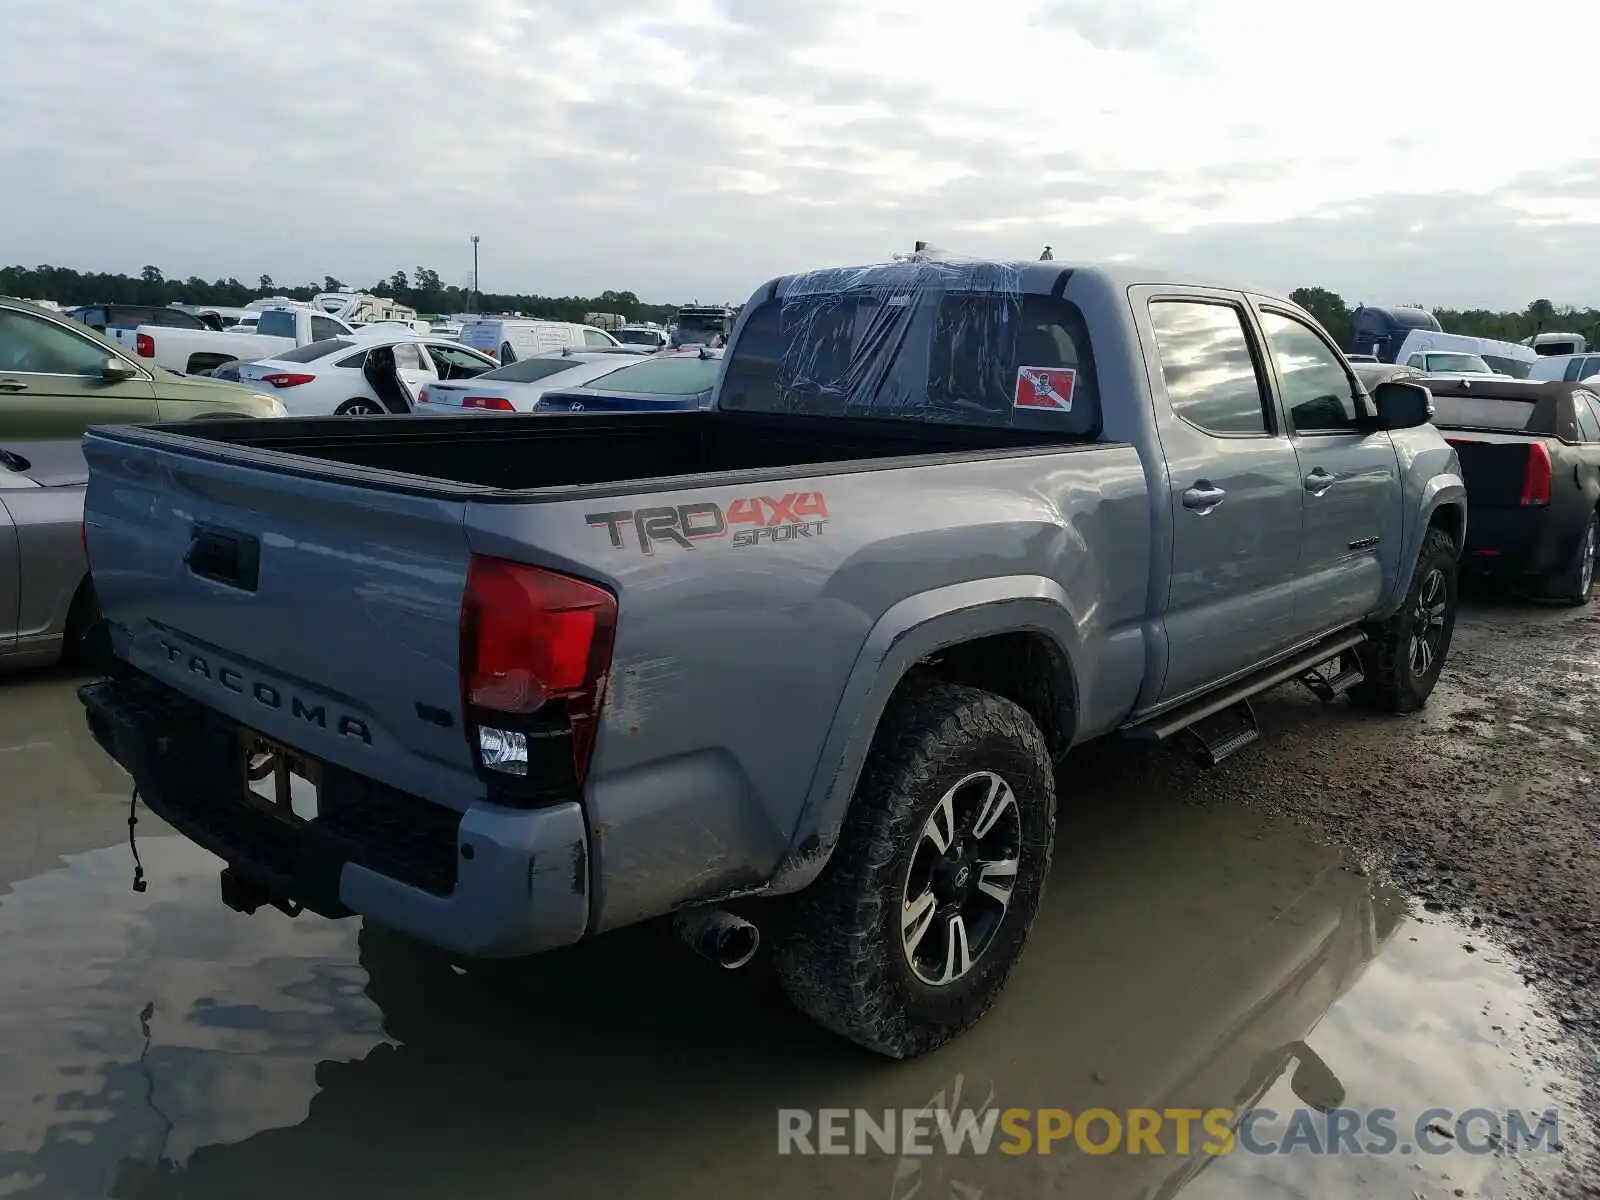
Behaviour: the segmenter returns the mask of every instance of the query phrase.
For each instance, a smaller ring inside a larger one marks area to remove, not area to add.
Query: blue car
[[[695,410],[709,408],[716,381],[721,369],[722,349],[696,348],[659,353],[645,360],[628,364],[579,386],[545,392],[535,405],[535,412],[595,412]]]

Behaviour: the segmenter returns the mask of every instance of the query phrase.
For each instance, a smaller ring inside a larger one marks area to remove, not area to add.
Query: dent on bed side
[[[1055,581],[1041,576],[1021,575],[963,582],[909,597],[888,609],[870,631],[845,686],[785,856],[766,890],[775,893],[793,892],[810,884],[822,871],[838,838],[846,811],[881,717],[895,689],[917,664],[950,647],[998,634],[1031,633],[1049,638],[1060,654],[1071,687],[1070,708],[1079,708],[1077,663],[1081,649],[1077,622],[1064,589]]]

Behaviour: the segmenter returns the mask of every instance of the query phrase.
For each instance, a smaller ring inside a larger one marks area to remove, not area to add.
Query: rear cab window
[[[1090,346],[1081,312],[1064,298],[1021,292],[1019,268],[1002,264],[911,263],[868,268],[824,271],[793,277],[779,296],[763,301],[751,312],[726,359],[719,405],[727,411],[899,420],[1041,431],[1076,439],[1094,438],[1100,430],[1100,406]]]
[[[297,333],[297,315],[294,311],[274,310],[262,312],[257,323],[256,331],[259,335],[294,339]]]

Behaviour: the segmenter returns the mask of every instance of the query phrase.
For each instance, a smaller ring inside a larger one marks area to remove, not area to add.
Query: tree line
[[[163,306],[175,303],[240,307],[252,300],[275,295],[308,301],[319,292],[342,290],[350,285],[333,276],[301,285],[280,283],[263,273],[252,286],[233,277],[208,281],[196,276],[168,279],[156,265],[146,265],[137,276],[99,272],[81,272],[70,268],[41,265],[0,267],[0,295],[37,300],[52,300],[64,306],[100,303],[117,303]],[[436,270],[420,266],[410,274],[403,270],[360,290],[396,300],[426,314],[446,314],[478,310],[491,313],[514,312],[557,320],[580,321],[589,312],[617,313],[632,321],[667,321],[681,305],[645,303],[630,291],[607,290],[594,297],[553,297],[528,294],[482,293],[475,304],[470,289],[445,284]]]
[[[52,300],[65,306],[95,303],[122,303],[164,306],[173,303],[238,307],[260,297],[282,295],[306,301],[319,292],[341,290],[348,285],[334,276],[300,285],[278,283],[264,273],[253,286],[232,277],[209,282],[196,276],[169,280],[157,266],[147,265],[135,276],[42,265],[0,267],[0,295]],[[410,274],[403,270],[362,289],[407,304],[421,313],[440,314],[473,311],[514,313],[577,322],[588,312],[617,313],[630,320],[665,322],[680,305],[643,303],[632,291],[607,291],[591,297],[483,293],[475,305],[470,290],[444,283],[436,270],[419,266]],[[1600,342],[1600,309],[1559,306],[1540,298],[1519,311],[1432,309],[1445,331],[1515,342],[1542,330],[1580,333]],[[1318,286],[1291,291],[1291,298],[1319,319],[1341,346],[1349,346],[1352,310],[1339,294]]]

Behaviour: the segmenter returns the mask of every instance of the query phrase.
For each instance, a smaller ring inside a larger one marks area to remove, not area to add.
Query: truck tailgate
[[[94,431],[84,441],[91,477],[85,503],[85,537],[95,584],[117,657],[257,733],[311,756],[461,809],[483,795],[462,726],[459,674],[460,608],[469,559],[461,502],[287,474]]]

